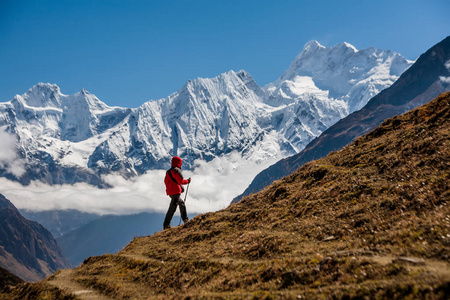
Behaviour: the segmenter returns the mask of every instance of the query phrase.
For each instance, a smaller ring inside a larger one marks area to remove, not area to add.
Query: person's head
[[[180,157],[176,156],[174,156],[171,161],[171,165],[172,167],[176,167],[181,168],[182,164],[182,159]]]

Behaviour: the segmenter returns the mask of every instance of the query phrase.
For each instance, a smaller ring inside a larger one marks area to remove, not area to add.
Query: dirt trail
[[[441,277],[450,278],[450,264],[443,261],[439,261],[431,259],[410,257],[406,257],[384,254],[368,254],[361,250],[356,250],[353,252],[339,254],[335,252],[330,256],[340,256],[353,257],[353,256],[380,264],[385,265],[395,262],[407,265],[411,269],[422,270],[426,270],[435,274]],[[224,263],[230,263],[239,264],[244,263],[248,264],[257,263],[255,264],[261,263],[261,261],[257,262],[241,259],[229,258],[223,257],[225,258],[207,258],[207,260]],[[154,261],[161,262],[161,260],[152,258],[147,256],[133,253],[133,254],[123,253],[118,255],[137,260],[146,261]]]
[[[439,277],[446,278],[450,278],[450,268],[448,263],[440,261],[422,258],[405,257],[401,257],[393,255],[381,254],[376,254],[374,255],[357,250],[353,252],[342,251],[344,252],[333,253],[335,256],[344,257],[354,257],[358,259],[363,259],[377,263],[382,265],[386,265],[395,262],[406,265],[410,269],[420,272],[427,271]],[[92,299],[101,300],[110,298],[101,294],[97,291],[84,286],[81,284],[75,281],[75,271],[72,269],[69,269],[60,271],[46,281],[49,284],[74,295],[81,299],[92,300]],[[117,255],[140,261],[155,261],[162,262],[158,259],[155,259],[147,256],[134,253],[122,253]],[[239,264],[244,261],[239,260],[230,260],[227,258],[209,258],[208,260]]]
[[[112,299],[100,294],[96,291],[88,288],[76,282],[73,278],[74,270],[70,269],[65,269],[67,270],[62,270],[48,280],[47,279],[47,283],[60,289],[64,291],[72,294],[76,296],[81,299],[88,300],[101,300]]]

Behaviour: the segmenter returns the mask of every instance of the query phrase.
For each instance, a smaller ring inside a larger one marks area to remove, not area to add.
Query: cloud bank
[[[9,173],[19,178],[25,173],[25,161],[21,159],[17,156],[16,147],[17,141],[15,136],[10,134],[6,132],[5,127],[1,128],[0,126],[0,168],[5,170]]]
[[[23,186],[18,183],[10,181],[4,178],[0,178],[0,193],[4,194],[17,208],[36,211],[74,209],[85,212],[100,214],[129,214],[143,212],[166,212],[168,208],[170,199],[165,193],[165,187],[164,182],[165,170],[152,170],[141,176],[128,180],[118,176],[107,175],[104,179],[114,187],[106,190],[82,183],[71,185],[57,185],[51,186],[38,182],[33,182],[28,186]],[[242,193],[256,175],[276,161],[268,161],[260,164],[243,159],[238,153],[232,153],[224,157],[215,159],[209,162],[198,160],[194,162],[195,166],[194,171],[182,171],[185,178],[191,177],[192,181],[189,187],[186,204],[188,213],[202,213],[219,210],[228,206],[234,197]],[[186,194],[182,194],[183,200]]]

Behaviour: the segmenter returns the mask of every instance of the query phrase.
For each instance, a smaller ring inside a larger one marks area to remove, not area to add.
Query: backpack
[[[171,170],[175,169],[173,168],[172,168],[167,171],[167,172],[170,177],[174,182],[180,186],[182,191],[180,192],[183,193],[184,191],[184,187],[176,181],[172,174],[171,175]]]

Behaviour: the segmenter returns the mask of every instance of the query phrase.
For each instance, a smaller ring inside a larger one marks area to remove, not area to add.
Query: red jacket
[[[166,186],[166,191],[167,195],[171,195],[180,194],[182,193],[182,189],[181,185],[185,185],[189,183],[189,180],[184,179],[182,174],[181,171],[182,159],[176,156],[175,155],[172,159],[171,164],[172,168],[167,171],[166,174],[164,181]],[[176,182],[169,176],[169,172],[176,181]]]

